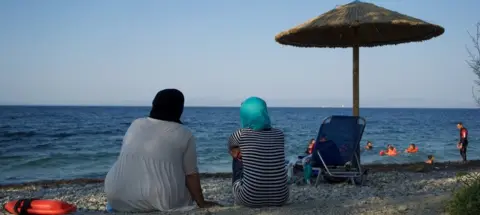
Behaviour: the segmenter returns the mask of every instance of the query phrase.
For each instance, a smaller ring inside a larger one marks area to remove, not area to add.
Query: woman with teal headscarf
[[[236,203],[249,207],[278,206],[284,205],[287,201],[289,196],[289,190],[287,184],[287,176],[285,166],[285,139],[282,131],[272,127],[266,102],[262,99],[257,97],[250,97],[243,102],[240,108],[240,114],[241,128],[236,131],[230,136],[228,145],[229,151],[233,158],[232,170],[233,174],[232,180],[233,192]]]

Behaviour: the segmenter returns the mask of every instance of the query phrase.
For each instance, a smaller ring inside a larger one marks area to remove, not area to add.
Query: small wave
[[[14,132],[6,131],[5,133],[4,131],[2,135],[3,137],[14,138],[31,137],[36,135],[37,133],[33,131],[29,131],[25,132],[26,131],[20,131]]]
[[[59,138],[64,138],[72,136],[74,136],[77,134],[73,133],[55,133],[57,134],[49,135],[50,137]]]
[[[61,139],[74,136],[83,135],[115,135],[120,133],[123,134],[124,130],[120,129],[113,129],[115,130],[94,131],[78,131],[77,133],[69,132],[63,132],[50,134],[44,133],[40,133],[33,131],[6,131],[1,133],[0,137],[9,138],[9,139],[24,138],[28,138],[36,136],[43,136],[53,138],[59,138]]]
[[[42,156],[38,157],[28,156],[13,155],[0,157],[2,161],[3,160],[12,160],[16,159],[23,158],[21,161],[12,163],[5,168],[12,169],[26,169],[38,167],[43,167],[51,165],[59,166],[66,165],[72,165],[72,163],[80,163],[83,161],[98,161],[99,158],[113,158],[118,155],[118,152],[66,152],[64,153],[53,153],[47,156]]]
[[[35,144],[32,148],[31,150],[40,149],[46,149],[50,147],[52,145],[49,143],[37,143],[39,144]]]
[[[0,161],[3,160],[10,160],[23,158],[25,156],[17,155],[10,155],[2,154],[4,155],[0,156]]]
[[[115,136],[111,136],[107,139],[114,140],[122,140],[123,138],[123,136],[121,135],[117,135]]]
[[[67,133],[61,132],[63,133],[48,134],[44,134],[38,133],[34,131],[16,131],[14,132],[10,131],[6,131],[2,133],[2,137],[10,138],[14,139],[15,138],[27,138],[42,135],[44,135],[48,137],[57,138],[64,138],[76,135],[75,133]]]

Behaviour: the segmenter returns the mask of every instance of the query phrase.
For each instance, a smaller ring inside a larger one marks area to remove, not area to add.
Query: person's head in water
[[[416,148],[416,145],[412,143],[412,144],[409,145],[409,148],[414,149]]]
[[[395,148],[391,145],[389,145],[388,148],[388,150],[395,150]]]
[[[458,122],[457,125],[457,129],[462,129],[464,127],[462,122]]]
[[[152,108],[149,117],[154,119],[174,122],[181,123],[180,119],[183,112],[184,106],[184,96],[182,92],[176,89],[165,89],[158,92],[155,97],[152,103]]]
[[[373,147],[373,143],[371,141],[367,141],[366,148],[368,149],[372,149]]]
[[[266,102],[262,99],[257,97],[250,97],[244,101],[241,105],[240,110],[240,115],[242,128],[248,128],[253,130],[258,131],[269,129],[271,129],[271,124]]]

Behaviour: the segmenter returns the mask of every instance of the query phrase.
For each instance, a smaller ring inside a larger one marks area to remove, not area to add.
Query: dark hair
[[[459,125],[463,126],[463,123],[462,122],[458,122],[457,125]]]
[[[165,89],[158,92],[152,102],[152,106],[149,117],[154,119],[174,122],[178,123],[182,123],[180,119],[183,112],[185,99],[183,93],[176,89]]]
[[[427,156],[429,160],[432,160],[433,159],[433,155],[429,155]]]
[[[413,146],[415,149],[416,145],[412,143],[411,146]]]

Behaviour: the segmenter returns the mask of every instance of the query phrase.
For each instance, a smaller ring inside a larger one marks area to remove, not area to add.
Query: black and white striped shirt
[[[230,136],[229,141],[229,149],[236,147],[240,148],[243,165],[243,174],[241,179],[233,183],[233,192],[236,202],[248,207],[277,206],[283,205],[288,201],[289,193],[289,189],[287,183],[287,177],[285,165],[285,140],[283,132],[277,129],[273,129],[261,131],[255,131],[251,129],[239,129]]]

